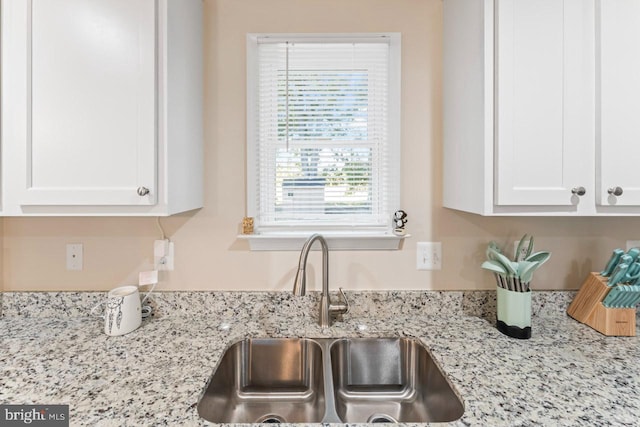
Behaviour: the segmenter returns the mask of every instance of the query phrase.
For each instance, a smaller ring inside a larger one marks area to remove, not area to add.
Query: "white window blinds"
[[[396,119],[397,99],[399,89],[390,83],[393,72],[391,68],[390,37],[377,37],[333,40],[257,37],[253,59],[249,62],[255,69],[254,80],[249,89],[254,95],[249,96],[248,169],[254,173],[248,184],[250,199],[248,203],[260,231],[282,228],[318,229],[323,228],[390,228],[392,212],[398,208],[399,169],[398,160],[399,145]]]

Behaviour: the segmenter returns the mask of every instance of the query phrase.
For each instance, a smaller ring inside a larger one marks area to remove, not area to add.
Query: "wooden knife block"
[[[568,315],[575,319],[586,324],[601,333],[608,336],[636,336],[636,308],[607,308],[601,303],[612,288],[605,285],[608,279],[601,276],[600,274],[593,272],[588,277],[567,310]]]

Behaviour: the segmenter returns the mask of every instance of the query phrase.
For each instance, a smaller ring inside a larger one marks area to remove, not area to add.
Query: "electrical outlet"
[[[161,271],[174,271],[174,243],[166,239],[164,240],[158,240],[154,241],[154,261],[155,269]]]
[[[514,259],[518,259],[523,260],[526,256],[529,244],[529,240],[524,241],[520,251],[520,256],[518,257],[516,252],[518,245],[520,241],[519,240],[514,242],[514,247],[513,251],[514,255]]]
[[[83,244],[66,244],[66,269],[72,271],[81,271],[83,268]]]
[[[640,248],[640,240],[627,240],[626,243],[626,249],[627,251],[632,248],[636,247]]]
[[[442,266],[442,246],[441,242],[417,242],[417,253],[416,264],[418,270],[441,270]]]

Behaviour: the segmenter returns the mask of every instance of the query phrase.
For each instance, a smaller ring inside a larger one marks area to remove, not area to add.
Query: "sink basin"
[[[225,352],[205,388],[197,406],[198,412],[202,418],[215,423],[321,423],[410,422],[447,422],[460,418],[464,411],[463,404],[425,347],[417,340],[409,338],[297,339],[277,338],[245,339],[234,344]]]
[[[322,349],[318,343],[307,339],[246,339],[232,345],[224,354],[197,406],[198,412],[202,418],[215,423],[255,423],[266,422],[279,423],[288,422],[295,423],[316,422],[323,419],[325,408],[325,403],[322,358]]]
[[[419,341],[407,338],[368,338],[366,339],[342,339],[333,343],[330,350],[336,412],[343,422],[352,423],[379,422],[447,422],[459,419],[464,411],[464,406],[427,350]]]

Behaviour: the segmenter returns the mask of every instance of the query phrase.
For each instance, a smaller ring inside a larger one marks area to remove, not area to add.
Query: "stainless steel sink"
[[[425,347],[417,340],[405,338],[374,338],[370,339],[342,339],[332,344],[330,352],[336,412],[343,422],[352,423],[377,422],[446,422],[456,420],[462,416],[464,408],[462,403]]]
[[[209,421],[217,423],[300,423],[341,422],[350,423],[373,422],[443,422],[456,420],[463,415],[464,406],[425,347],[417,340],[408,338],[294,339],[265,338],[243,340],[234,344],[225,352],[207,385],[197,405],[200,416]]]
[[[325,401],[322,359],[322,350],[319,344],[311,340],[303,339],[246,339],[232,345],[224,354],[197,406],[199,415],[209,421],[220,423],[231,423],[288,422],[295,423],[316,422],[323,419],[325,409]]]

